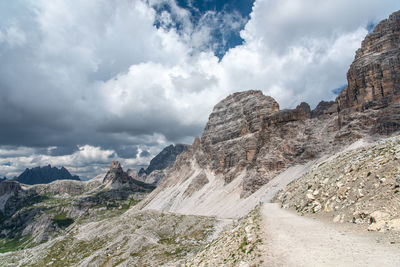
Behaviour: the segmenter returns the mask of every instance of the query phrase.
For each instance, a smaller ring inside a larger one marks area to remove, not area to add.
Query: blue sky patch
[[[211,28],[210,34],[211,36],[210,42],[206,48],[215,52],[213,53],[221,59],[229,49],[242,44],[243,40],[240,36],[240,32],[244,27],[250,16],[254,2],[253,0],[235,0],[213,1],[204,1],[178,0],[177,5],[182,8],[186,9],[190,14],[190,21],[195,28],[200,27],[204,24]],[[175,28],[179,34],[184,28],[183,22],[177,16],[173,14],[170,4],[167,1],[162,4],[154,7],[158,15],[161,16],[163,12],[168,12],[170,15],[173,22],[167,25],[163,25],[161,19],[157,20],[154,25],[157,27],[163,27],[167,29]],[[224,20],[228,15],[232,21],[240,23],[240,27],[233,27],[232,24],[225,21]]]

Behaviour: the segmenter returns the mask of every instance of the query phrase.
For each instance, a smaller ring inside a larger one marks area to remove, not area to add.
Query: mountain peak
[[[367,35],[362,43],[361,48],[357,50],[355,58],[347,74],[348,85],[338,96],[337,101],[340,110],[349,109],[353,109],[359,111],[369,109],[379,109],[390,105],[400,100],[400,59],[399,55],[400,51],[400,11],[397,11],[388,18],[380,22],[375,28],[373,32]]]
[[[187,151],[189,146],[185,144],[171,144],[165,148],[151,160],[149,166],[145,169],[141,168],[139,172],[139,176],[141,176],[145,174],[148,175],[152,173],[153,171],[158,170],[163,170],[172,165],[175,161],[177,156],[182,153],[182,152]]]
[[[37,184],[46,184],[52,182],[56,180],[80,180],[78,176],[72,176],[66,168],[62,166],[59,170],[57,167],[52,167],[49,163],[49,165],[41,167],[40,166],[29,169],[30,168],[26,168],[24,172],[18,176],[15,180],[21,183],[30,185]]]

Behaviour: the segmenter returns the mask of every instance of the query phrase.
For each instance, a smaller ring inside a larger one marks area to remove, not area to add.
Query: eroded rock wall
[[[355,109],[359,111],[371,108],[377,108],[384,107],[396,102],[400,99],[400,11],[392,14],[389,18],[384,20],[377,25],[372,33],[368,34],[363,42],[361,47],[356,53],[355,59],[351,65],[347,74],[348,86],[340,94],[337,101],[341,110],[349,108]]]

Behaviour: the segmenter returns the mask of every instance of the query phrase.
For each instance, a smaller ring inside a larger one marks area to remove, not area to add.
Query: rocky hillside
[[[274,177],[291,167],[316,160],[323,156],[333,155],[358,140],[369,137],[380,138],[397,133],[400,129],[400,110],[398,80],[400,70],[397,66],[400,55],[399,20],[400,12],[396,12],[387,20],[378,25],[374,31],[366,37],[349,71],[348,85],[334,102],[321,102],[313,112],[307,103],[301,103],[295,109],[280,110],[276,101],[270,97],[263,95],[261,91],[248,91],[232,94],[215,106],[201,138],[196,138],[191,148],[179,156],[174,165],[158,187],[142,204],[142,208],[155,209],[166,211],[189,212],[196,214],[213,215],[224,213],[229,204],[216,210],[214,203],[219,199],[217,194],[225,194],[225,199],[247,199],[272,181]],[[366,92],[371,91],[371,83],[379,84],[380,80],[383,87],[383,98],[368,96]],[[365,77],[370,83],[352,80],[355,72],[357,77]],[[370,76],[372,65],[374,71],[382,70],[383,75],[378,74]],[[375,101],[384,104],[372,104]],[[389,67],[390,74],[385,71]],[[204,201],[209,204],[203,206]]]
[[[89,181],[58,180],[48,184],[42,184],[30,186],[22,186],[18,182],[10,180],[0,183],[0,239],[0,252],[22,247],[34,246],[42,242],[50,240],[59,235],[63,235],[68,227],[86,222],[93,222],[104,216],[111,217],[117,216],[136,204],[155,188],[154,186],[135,180],[124,172],[119,162],[112,162],[109,170],[106,175],[102,175]]]
[[[363,225],[373,231],[386,231],[391,230],[400,231],[400,204],[399,200],[400,194],[400,138],[396,137],[378,142],[373,145],[342,153],[315,166],[299,179],[293,182],[277,195],[276,200],[281,203],[283,208],[292,208],[302,213],[319,213],[328,214],[336,222],[349,222]]]
[[[55,167],[51,167],[51,165],[41,167],[37,167],[30,169],[27,168],[23,173],[18,176],[15,180],[23,184],[31,185],[38,184],[46,184],[52,182],[56,180],[80,180],[78,176],[72,176],[66,168],[62,167],[59,169]]]
[[[178,266],[204,248],[204,246],[212,240],[213,236],[217,236],[224,222],[219,222],[213,218],[168,214],[162,214],[155,211],[135,212],[125,211],[116,216],[111,216],[104,214],[95,220],[69,226],[67,233],[51,241],[42,244],[33,248],[11,252],[6,254],[0,254],[0,266],[35,266],[39,267],[52,265],[57,266]]]
[[[217,238],[196,255],[185,262],[184,266],[188,267],[191,266],[195,267],[200,266],[263,266],[262,252],[261,247],[263,245],[261,225],[260,205],[252,211],[245,217],[240,220],[230,228],[220,234],[218,238]]]

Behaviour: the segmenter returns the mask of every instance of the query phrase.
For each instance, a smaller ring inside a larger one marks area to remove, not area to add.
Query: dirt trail
[[[400,249],[398,245],[377,243],[373,236],[366,233],[355,233],[343,229],[322,221],[300,216],[280,208],[277,204],[273,204],[267,203],[262,206],[263,225],[265,236],[265,266],[362,266],[400,266]]]

